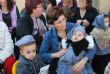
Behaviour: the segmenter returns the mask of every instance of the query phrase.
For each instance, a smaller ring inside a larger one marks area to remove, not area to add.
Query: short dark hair
[[[88,9],[92,7],[92,5],[93,1],[91,0],[86,0],[87,5],[86,9]]]
[[[26,0],[25,3],[25,5],[26,13],[31,14],[32,14],[33,9],[35,9],[37,5],[41,4],[42,2],[42,0]]]
[[[56,0],[49,0],[49,2],[53,5],[51,6],[56,6],[57,4]]]
[[[59,16],[64,15],[64,13],[61,7],[55,6],[51,8],[49,12],[49,14],[48,12],[46,18],[47,16],[47,23],[50,24],[54,24],[54,21],[58,20]]]
[[[106,14],[104,14],[104,18],[108,18],[110,17]]]
[[[7,0],[7,7],[10,12],[12,10],[15,3],[13,0]],[[2,7],[0,3],[0,5],[0,10]]]

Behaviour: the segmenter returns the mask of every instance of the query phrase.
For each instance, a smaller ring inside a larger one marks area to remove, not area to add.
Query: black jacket
[[[90,24],[87,28],[86,26],[86,31],[88,34],[92,31],[93,27],[92,24],[95,18],[99,13],[98,13],[97,9],[96,9],[92,7],[86,10],[86,12],[83,18],[81,18],[80,14],[80,10],[77,6],[75,9],[74,7],[74,11],[73,22],[76,23],[78,21],[76,20],[81,20],[86,19]]]

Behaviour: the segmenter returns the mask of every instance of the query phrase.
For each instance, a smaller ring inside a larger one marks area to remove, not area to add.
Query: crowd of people
[[[16,67],[16,74],[95,74],[110,74],[110,21],[110,12],[107,13],[109,14],[103,14],[99,12],[96,8],[92,6],[93,0],[61,0],[61,2],[57,3],[57,0],[25,0],[25,6],[20,13],[18,9],[15,0],[0,0],[0,73],[7,74],[13,74],[12,72],[12,68],[15,62],[19,61],[18,65]],[[41,68],[43,68],[44,66],[46,70],[48,71],[45,73],[41,72]],[[45,66],[49,65],[47,69]]]

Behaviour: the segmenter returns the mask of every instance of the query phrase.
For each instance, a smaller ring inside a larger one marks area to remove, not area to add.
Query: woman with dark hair
[[[98,15],[98,10],[97,12],[96,8],[92,7],[92,0],[77,0],[77,6],[74,10],[74,14],[73,18],[74,16],[73,21],[75,23],[80,24],[86,27],[85,28],[85,29],[88,34],[92,31],[93,28],[92,23],[97,15]]]
[[[4,22],[5,22],[8,27],[10,33],[11,33],[13,41],[14,40],[16,36],[16,32],[15,29],[16,31],[17,22],[19,18],[19,12],[16,5],[13,0],[0,0],[0,20]]]
[[[66,19],[62,10],[60,9],[62,8],[56,7],[52,7],[50,11],[49,10],[48,20],[49,21],[47,21],[49,25],[52,24],[50,25],[55,26],[50,29],[50,30],[46,32],[45,36],[40,49],[40,54],[43,61],[50,64],[49,73],[52,74],[56,74],[56,70],[58,61],[61,56],[63,56],[66,51],[65,49],[61,48],[60,43],[61,45],[61,39],[66,38],[66,35],[72,28],[73,27],[76,25],[71,23],[66,23]]]
[[[66,49],[62,47],[61,43],[62,39],[67,39],[67,34],[73,27],[74,29],[76,25],[73,23],[67,22],[66,24],[66,17],[65,17],[63,12],[61,8],[57,7],[53,7],[50,11],[50,13],[48,17],[49,17],[48,23],[54,26],[52,27],[54,28],[52,28],[48,31],[46,33],[43,40],[40,50],[40,54],[43,61],[49,64],[50,64],[50,66],[49,70],[50,74],[56,74],[56,71],[59,59],[61,57],[65,54],[67,50]],[[87,57],[90,61],[93,57],[93,52],[91,49],[87,54]],[[80,63],[77,64],[80,65],[82,65],[80,66],[84,65],[84,62],[80,62]]]

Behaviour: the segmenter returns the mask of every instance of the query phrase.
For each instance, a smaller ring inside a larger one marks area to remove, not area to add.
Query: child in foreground
[[[20,48],[20,52],[19,63],[17,67],[17,74],[38,74],[40,72],[40,68],[44,66],[44,64],[41,60],[39,55],[37,54],[36,53],[36,44],[34,39],[33,36],[29,35],[27,35],[23,37],[14,44],[16,45]]]

